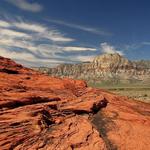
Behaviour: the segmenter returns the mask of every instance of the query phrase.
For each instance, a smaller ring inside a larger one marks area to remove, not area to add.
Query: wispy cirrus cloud
[[[64,47],[63,50],[66,51],[96,51],[96,48],[83,47],[69,46],[68,47]]]
[[[81,51],[85,52],[88,51],[94,51],[97,49],[90,47],[73,46],[73,41],[75,41],[76,40],[67,36],[59,30],[55,28],[55,29],[45,24],[41,24],[29,21],[26,21],[19,19],[19,21],[16,19],[13,20],[8,18],[6,19],[0,19],[0,55],[2,56],[11,58],[25,65],[34,66],[52,66],[57,64],[66,63],[70,63],[83,61],[87,61],[89,60],[89,56],[82,56]],[[73,51],[73,54],[66,57],[66,52],[72,53]]]
[[[150,45],[150,41],[145,41],[140,44],[144,45]]]
[[[21,38],[31,38],[31,36],[25,33],[13,30],[9,29],[4,29],[0,28],[0,32],[1,36],[11,37],[15,38],[19,37],[18,38],[20,37]]]
[[[10,23],[9,23],[6,21],[0,20],[0,27],[2,27],[6,28],[11,26]]]
[[[65,60],[62,60],[58,58],[57,59],[55,58],[50,58],[52,59],[47,58],[41,59],[43,58],[39,58],[34,55],[33,54],[22,51],[22,52],[11,51],[7,49],[0,48],[0,52],[1,56],[7,57],[13,59],[18,62],[30,67],[37,66],[45,66],[49,67],[58,65],[59,64],[65,63]]]
[[[103,53],[107,53],[111,54],[118,53],[121,55],[125,55],[124,54],[123,52],[118,50],[113,46],[108,44],[109,43],[103,42],[105,43],[101,43],[100,46],[101,50]]]
[[[35,37],[37,39],[45,39],[50,40],[56,42],[70,42],[75,40],[75,39],[67,37],[58,30],[57,29],[53,29],[49,27],[36,23],[31,22],[17,21],[13,20],[13,21],[0,20],[0,29],[1,35],[11,36],[16,37],[28,38],[32,36],[32,38]],[[26,31],[20,31],[20,29],[24,30]]]
[[[22,22],[24,21],[20,22],[14,22],[13,25],[14,26],[20,29],[26,30],[34,32],[41,32],[39,33],[44,32],[48,29],[44,26],[42,25],[41,25],[28,22]]]
[[[76,57],[76,61],[77,60],[80,62],[89,62],[93,61],[93,60],[95,56],[96,55],[92,55],[80,56],[79,55]]]
[[[20,9],[27,11],[34,12],[39,12],[43,10],[43,6],[40,4],[36,2],[32,2],[32,3],[27,0],[4,0],[6,1],[11,4],[12,4]]]
[[[47,21],[57,24],[65,26],[76,29],[91,33],[93,34],[106,36],[110,36],[113,34],[109,32],[102,29],[94,28],[82,25],[70,23],[60,20],[46,19]]]
[[[141,41],[143,42],[133,43],[124,45],[123,49],[126,51],[136,50],[143,47],[144,46],[149,46],[150,45],[150,41]]]

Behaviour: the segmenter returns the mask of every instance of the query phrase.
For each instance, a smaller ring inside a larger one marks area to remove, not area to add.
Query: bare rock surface
[[[44,150],[105,150],[110,149],[133,150],[146,150],[150,149],[149,141],[150,137],[150,105],[140,102],[136,102],[116,95],[100,89],[95,89],[88,87],[84,81],[64,78],[65,79],[56,78],[45,75],[24,67],[6,58],[0,57],[0,150],[35,150],[39,149]]]
[[[94,58],[92,62],[81,63],[75,64],[61,64],[54,68],[43,68],[45,67],[37,68],[33,68],[35,69],[48,74],[52,76],[64,77],[68,77],[76,79],[83,79],[87,81],[89,83],[100,83],[107,84],[105,83],[114,84],[127,84],[129,83],[134,84],[132,83],[141,84],[150,84],[150,61],[133,61],[129,60],[123,56],[122,56],[117,53],[113,54],[107,54],[99,55]]]

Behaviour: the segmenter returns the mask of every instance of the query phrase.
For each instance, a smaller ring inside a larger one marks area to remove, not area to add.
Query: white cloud
[[[7,57],[13,59],[17,59],[15,58],[22,60],[27,60],[25,61],[30,60],[34,60],[35,58],[32,54],[24,52],[18,52],[7,50],[6,48],[4,49],[5,48],[0,48],[0,55],[4,57]]]
[[[2,20],[0,20],[0,27],[5,27],[3,28],[7,27],[10,27],[11,26],[10,23]]]
[[[67,37],[59,31],[55,29],[51,29],[50,27],[30,22],[24,22],[23,20],[19,22],[15,20],[8,21],[6,20],[2,20],[1,18],[0,22],[1,26],[0,27],[0,46],[1,50],[0,51],[0,55],[4,54],[6,58],[9,50],[10,51],[9,56],[9,57],[13,59],[16,58],[16,59],[21,58],[26,61],[27,61],[27,59],[31,61],[31,59],[35,54],[36,56],[40,55],[40,57],[47,57],[51,58],[56,54],[54,53],[62,51],[62,47],[56,44],[59,42],[64,43],[74,41],[74,39]],[[22,53],[15,53],[17,52],[12,50],[15,48],[19,48]],[[27,51],[31,53],[25,53],[24,55],[24,51]],[[42,43],[46,40],[46,44]],[[26,54],[28,57],[25,57]],[[4,49],[6,49],[5,53]],[[29,58],[29,56],[33,56],[31,57]]]
[[[0,48],[0,56],[7,57],[15,60],[20,63],[21,63],[26,66],[29,65],[27,66],[33,67],[33,64],[38,67],[39,65],[44,66],[55,66],[59,64],[65,63],[65,61],[61,60],[52,59],[48,59],[44,58],[45,59],[35,57],[33,54],[26,52],[19,52],[11,51],[5,48],[6,49]]]
[[[17,31],[10,29],[6,29],[0,28],[0,36],[3,36],[17,38],[15,37],[24,38],[31,38],[31,36],[25,33]]]
[[[70,42],[75,40],[75,39],[67,37],[63,34],[57,30],[55,29],[51,29],[50,27],[46,27],[46,26],[34,23],[21,21],[21,22],[14,21],[14,20],[10,22],[8,21],[0,20],[0,31],[1,35],[11,36],[14,37],[31,38],[32,35],[32,38],[41,39],[43,38],[44,39],[50,40],[56,42]],[[20,29],[22,29],[28,31],[28,33],[27,33],[24,31],[16,31]],[[9,27],[13,28],[17,28],[16,30],[12,29],[9,29]],[[6,26],[5,27],[5,28],[2,27]],[[33,33],[34,32],[36,33]]]
[[[44,32],[48,29],[45,27],[46,26],[31,23],[23,22],[14,22],[13,25],[18,28],[21,29],[22,29],[34,32],[41,32],[39,33]]]
[[[8,57],[26,65],[33,66],[40,66],[38,65],[45,66],[49,66],[63,63],[68,62],[72,62],[87,61],[91,60],[91,56],[82,56],[78,53],[81,51],[94,51],[97,49],[88,47],[72,46],[66,46],[67,42],[71,42],[75,40],[75,39],[68,37],[60,32],[59,30],[50,28],[49,26],[37,23],[30,22],[19,19],[19,21],[15,19],[16,20],[13,20],[8,18],[6,19],[0,19],[0,55],[6,57]],[[77,53],[76,55],[66,57],[66,55],[64,55],[67,51],[71,52],[73,51]]]
[[[42,36],[44,38],[49,39],[56,42],[71,42],[75,40],[75,39],[67,37],[66,37],[58,31],[56,30],[48,30],[44,32],[39,35]]]
[[[89,55],[85,56],[77,56],[74,58],[76,61],[85,62],[89,62],[93,61],[93,60],[95,56],[96,55]]]
[[[79,47],[67,46],[69,47],[64,47],[63,50],[66,51],[95,51],[96,49],[95,48],[83,47]]]
[[[47,19],[47,21],[51,21],[50,22],[62,25],[72,28],[77,29],[84,31],[89,32],[93,34],[101,35],[108,36],[112,35],[112,33],[110,33],[102,29],[99,29],[85,26],[76,24],[69,23],[64,21],[59,20]]]
[[[117,53],[121,55],[125,55],[124,54],[123,52],[118,50],[113,46],[109,45],[109,44],[105,42],[100,44],[101,50],[103,53],[107,53],[112,54]]]
[[[38,39],[38,37],[51,40],[51,41],[58,42],[70,42],[75,40],[75,39],[67,37],[63,34],[57,30],[56,29],[52,29],[49,27],[47,27],[43,25],[35,23],[25,22],[21,21],[23,22],[14,22],[12,25],[17,28],[20,29],[26,30],[27,31],[36,32],[39,34],[36,34],[35,38]]]
[[[43,6],[38,3],[34,2],[30,3],[32,2],[28,2],[28,0],[5,0],[8,2],[21,9],[27,11],[34,12],[38,12],[42,11],[43,7]]]
[[[37,48],[36,45],[33,45],[35,44],[28,41],[26,41],[22,39],[17,39],[13,38],[15,39],[8,37],[10,38],[6,38],[2,37],[2,39],[0,36],[0,45],[6,47],[15,47],[19,48],[26,49],[32,52],[36,52]]]

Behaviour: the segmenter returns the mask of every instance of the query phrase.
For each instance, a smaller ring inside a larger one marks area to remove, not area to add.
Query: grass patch
[[[124,84],[120,83],[116,84],[111,84],[113,83],[108,84],[108,82],[99,83],[93,84],[94,83],[89,83],[89,86],[99,88],[105,89],[110,91],[119,95],[126,96],[128,96],[130,98],[142,101],[149,102],[150,102],[150,85],[142,84]]]

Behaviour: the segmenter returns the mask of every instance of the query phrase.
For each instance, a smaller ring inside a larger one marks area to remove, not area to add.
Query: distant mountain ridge
[[[150,82],[150,62],[149,60],[145,61],[146,60],[134,61],[128,60],[128,59],[122,56],[117,53],[114,54],[105,54],[96,56],[92,62],[83,63],[75,64],[63,64],[58,66],[54,68],[44,68],[46,67],[35,68],[35,69],[48,74],[52,76],[65,77],[67,77],[77,79],[83,79],[87,81],[89,83],[100,83],[105,82],[117,84],[115,83],[137,83],[135,82],[149,84]]]

